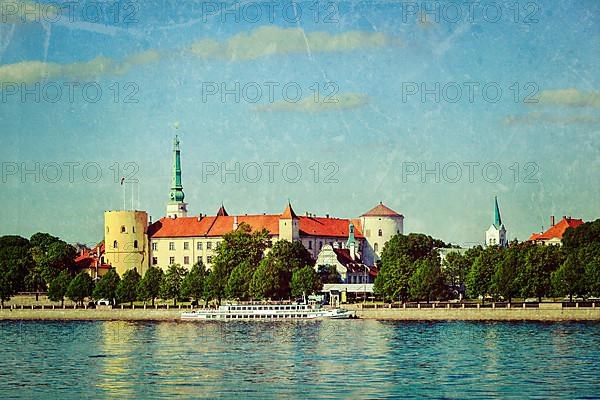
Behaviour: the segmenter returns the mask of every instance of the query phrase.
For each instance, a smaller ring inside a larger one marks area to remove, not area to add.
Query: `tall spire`
[[[346,247],[349,248],[350,248],[351,245],[356,245],[355,232],[355,228],[353,223],[351,222],[350,221],[349,228],[349,234],[348,239],[346,243]]]
[[[167,206],[167,217],[175,218],[178,217],[183,217],[187,216],[187,205],[184,201],[185,196],[183,190],[181,175],[182,175],[181,167],[180,144],[178,136],[176,134],[173,143],[173,154],[172,177],[169,199]]]
[[[495,204],[494,221],[494,225],[498,228],[500,228],[502,225],[501,217],[498,204],[497,197],[496,195],[495,198]]]
[[[170,195],[170,200],[173,202],[183,202],[185,196],[183,190],[181,175],[180,141],[177,134],[174,139],[173,154],[173,160],[172,181]]]

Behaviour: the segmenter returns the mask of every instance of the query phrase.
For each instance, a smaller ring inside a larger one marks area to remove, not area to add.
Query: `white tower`
[[[375,265],[375,262],[379,260],[385,244],[388,241],[396,234],[403,234],[403,224],[404,216],[387,207],[381,203],[361,216],[362,230],[366,240],[363,251],[363,262],[368,265]]]
[[[494,222],[485,233],[485,242],[486,246],[490,246],[497,245],[505,247],[508,245],[507,236],[506,230],[502,222],[498,204],[496,196],[495,199]]]

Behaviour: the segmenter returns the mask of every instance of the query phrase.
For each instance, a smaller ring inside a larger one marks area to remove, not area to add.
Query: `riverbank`
[[[354,311],[360,319],[418,321],[468,320],[473,321],[600,321],[600,307],[564,307],[559,303],[541,303],[534,308],[528,307],[493,308],[489,307],[466,308],[432,307],[427,304],[427,308],[413,307],[404,308],[372,307],[367,308],[360,305],[345,305],[344,308]],[[73,320],[90,321],[94,320],[107,321],[115,320],[126,321],[179,321],[181,313],[187,307],[165,308],[105,308],[93,309],[71,308],[18,308],[0,309],[0,320],[39,320],[62,321]]]

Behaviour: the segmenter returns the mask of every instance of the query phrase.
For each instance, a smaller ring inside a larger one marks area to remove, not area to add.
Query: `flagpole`
[[[123,191],[123,210],[125,210],[126,206],[126,194],[125,187],[123,183],[123,177],[121,180],[121,184]]]

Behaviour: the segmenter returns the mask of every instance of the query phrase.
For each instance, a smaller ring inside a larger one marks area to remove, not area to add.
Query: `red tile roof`
[[[565,232],[568,228],[576,228],[584,223],[583,220],[564,217],[560,221],[550,228],[543,233],[534,233],[529,239],[529,241],[545,240],[549,240],[555,238],[562,239]]]
[[[355,226],[355,238],[363,238],[363,235],[360,229],[360,225],[349,219],[314,217],[309,217],[301,216],[299,219],[299,225],[300,233],[305,235],[312,236],[339,237],[347,238],[349,234],[349,226],[350,222],[353,222]]]
[[[362,215],[363,216],[382,216],[399,217],[403,215],[399,214],[393,210],[386,206],[381,202],[379,204],[367,212]]]
[[[199,219],[195,217],[163,218],[150,225],[148,233],[151,238],[188,237],[219,237],[233,230],[235,216],[206,216]],[[301,235],[329,237],[340,237],[347,238],[349,233],[349,224],[351,220],[347,219],[312,217],[303,217],[299,217],[299,228]],[[251,215],[237,216],[237,224],[246,223],[250,225],[253,230],[267,229],[273,235],[279,235],[279,219],[284,215],[274,215]],[[355,238],[363,238],[359,222],[352,220],[355,225]]]
[[[353,260],[350,254],[350,250],[346,249],[332,248],[335,254],[338,261],[351,272],[364,272],[365,268],[368,268],[369,275],[376,277],[379,271],[377,267],[371,266],[367,266],[359,260]]]
[[[286,219],[296,219],[297,217],[297,216],[293,210],[290,203],[288,203],[288,204],[281,216],[281,218]]]

